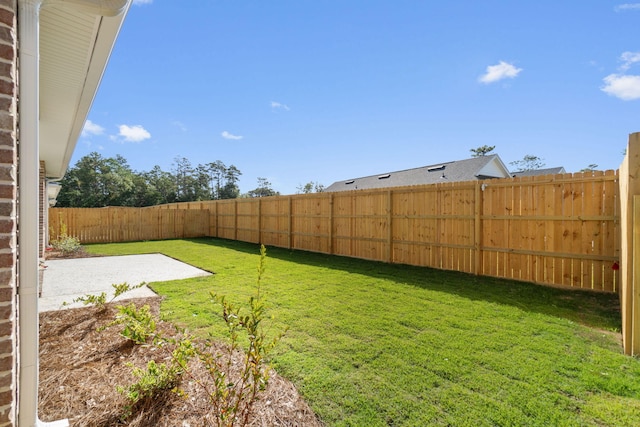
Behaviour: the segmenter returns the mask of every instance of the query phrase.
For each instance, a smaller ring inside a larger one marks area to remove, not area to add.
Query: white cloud
[[[486,73],[479,77],[478,80],[482,83],[488,84],[492,83],[508,78],[515,78],[523,69],[518,68],[513,65],[503,61],[501,61],[496,65],[487,66]]]
[[[185,132],[187,131],[187,127],[181,122],[179,121],[173,121],[172,124],[173,125],[180,129],[181,131]]]
[[[154,1],[152,0],[133,0],[133,5],[139,5],[150,4]]]
[[[640,99],[640,76],[634,75],[629,75],[611,74],[602,79],[605,83],[601,90],[610,95],[625,100],[631,100]]]
[[[634,63],[640,62],[640,52],[631,52],[627,51],[622,54],[620,58],[621,59],[623,63],[620,67],[621,70],[625,71],[629,69]]]
[[[233,135],[227,131],[223,131],[221,134],[221,135],[224,139],[233,140],[239,140],[243,138],[242,136]]]
[[[617,5],[613,9],[617,12],[627,10],[640,10],[640,3],[625,3],[627,4],[623,4]]]
[[[85,123],[81,133],[82,138],[83,137],[89,137],[95,135],[101,135],[104,133],[105,129],[101,126],[92,122],[91,120],[87,120]]]
[[[271,101],[271,105],[272,109],[282,109],[286,111],[289,111],[290,109],[287,105],[279,103],[280,102]]]
[[[140,142],[151,138],[151,134],[145,129],[139,125],[130,126],[126,125],[119,125],[119,132],[118,136],[123,138],[125,142]]]

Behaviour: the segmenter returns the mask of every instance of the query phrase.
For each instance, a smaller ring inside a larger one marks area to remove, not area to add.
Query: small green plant
[[[138,309],[134,303],[117,306],[118,312],[115,319],[104,327],[99,328],[100,331],[115,325],[123,325],[123,329],[119,334],[136,344],[143,344],[147,342],[150,337],[154,337],[156,332],[156,323],[154,317],[151,313],[148,304]]]
[[[53,249],[60,251],[63,255],[67,255],[72,254],[78,252],[81,248],[81,244],[79,239],[72,236],[64,235],[55,240],[50,242]]]
[[[152,399],[162,392],[169,390],[182,395],[182,391],[177,387],[181,377],[187,368],[190,358],[195,354],[194,347],[189,336],[184,336],[179,339],[168,339],[158,334],[154,336],[154,344],[163,349],[169,344],[173,345],[174,349],[171,353],[171,359],[170,363],[158,363],[154,360],[150,360],[144,369],[128,364],[132,369],[132,374],[138,380],[127,387],[118,386],[117,391],[122,394],[129,400],[129,404],[125,408],[123,415],[125,419],[131,415],[135,407],[138,403],[147,399]]]
[[[59,251],[64,255],[72,254],[77,252],[81,249],[81,245],[80,240],[76,237],[68,235],[68,231],[67,226],[62,220],[62,214],[60,214],[59,224],[59,230],[57,234],[57,239],[50,239],[50,244],[53,249]],[[53,235],[53,229],[51,229],[49,234]]]
[[[230,344],[225,346],[219,345],[219,337],[211,335],[202,344],[194,345],[191,336],[183,331],[177,334],[178,338],[168,338],[157,332],[154,318],[147,305],[139,309],[133,304],[118,307],[119,313],[114,321],[104,328],[119,324],[125,326],[121,334],[136,344],[148,343],[151,337],[153,345],[166,352],[171,351],[169,363],[159,363],[151,359],[144,368],[131,366],[136,382],[126,387],[120,386],[116,389],[130,400],[123,417],[129,417],[138,403],[146,399],[152,399],[161,392],[169,390],[182,393],[178,386],[181,376],[185,374],[207,393],[217,427],[247,426],[255,403],[268,384],[269,374],[266,357],[282,337],[284,332],[272,338],[268,337],[263,328],[263,324],[266,317],[266,308],[261,288],[266,261],[266,248],[261,245],[256,292],[249,299],[248,308],[236,307],[224,297],[210,292],[211,302],[222,307],[222,318],[226,325]],[[205,366],[208,376],[197,376],[189,369],[189,362],[194,356]],[[237,359],[243,350],[240,364]],[[244,347],[240,344],[249,343]]]
[[[88,294],[80,297],[74,298],[71,302],[76,303],[80,302],[84,305],[93,305],[98,307],[104,309],[107,303],[113,301],[113,300],[126,292],[145,286],[147,282],[141,282],[140,284],[133,286],[125,282],[118,284],[112,284],[114,291],[113,297],[107,302],[107,293],[103,292],[97,295]],[[61,306],[67,306],[71,304],[65,301]]]
[[[210,294],[212,301],[222,307],[222,317],[226,325],[230,343],[224,351],[215,350],[217,337],[211,336],[205,341],[205,347],[197,351],[197,355],[206,368],[211,380],[208,384],[198,380],[198,384],[205,388],[215,414],[216,425],[228,427],[235,426],[246,426],[259,393],[265,390],[269,379],[269,370],[265,358],[285,333],[269,339],[262,326],[265,318],[265,302],[260,290],[266,262],[266,248],[261,245],[256,292],[249,300],[248,313],[230,303],[224,296],[219,296],[214,293]],[[244,349],[243,361],[238,374],[234,375],[234,355],[240,349],[241,335],[249,342]]]
[[[89,294],[79,297],[73,299],[73,303],[81,302],[85,305],[93,305],[103,309],[106,304],[107,300],[107,295],[105,291],[100,294],[96,295]],[[63,305],[69,305],[68,303],[64,302]]]
[[[123,394],[131,401],[132,405],[145,398],[151,398],[160,390],[165,390],[175,387],[176,377],[172,372],[170,365],[163,363],[157,363],[153,360],[150,360],[144,369],[136,367],[129,363],[126,365],[132,368],[132,374],[137,378],[136,382],[127,387],[117,386],[118,391]]]

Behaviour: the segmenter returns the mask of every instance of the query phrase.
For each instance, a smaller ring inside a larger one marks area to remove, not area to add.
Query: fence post
[[[258,210],[257,214],[258,226],[258,243],[261,244],[263,243],[262,238],[262,229],[261,225],[262,221],[261,198],[258,198]]]
[[[334,254],[334,247],[333,243],[334,237],[334,194],[329,192],[329,250],[329,254]]]
[[[639,305],[640,301],[640,266],[638,262],[640,255],[640,195],[635,195],[633,199],[633,261],[633,280],[631,292],[632,305],[626,309],[631,313],[627,315],[631,318],[631,331],[629,331],[631,346],[631,355],[636,355],[640,354],[640,309]]]
[[[393,191],[388,189],[387,194],[387,228],[388,226],[387,235],[387,262],[392,264],[393,260],[393,242],[392,221],[393,217],[392,210],[393,206],[392,201]]]
[[[293,223],[292,204],[293,206],[292,196],[288,196],[288,245],[288,249],[292,249],[293,247],[293,238],[292,227]]]
[[[238,240],[237,235],[238,237],[238,199],[235,199],[234,204],[234,240]]]
[[[482,270],[482,229],[482,223],[483,189],[483,185],[480,180],[475,182],[474,225],[474,274],[477,275],[481,274]]]
[[[214,212],[215,226],[215,230],[214,235],[217,239],[219,236],[219,214],[218,216],[219,201],[215,200],[217,201],[214,204]]]
[[[636,196],[640,195],[640,133],[630,134],[626,155],[620,168],[620,175],[621,237],[621,255],[620,259],[621,273],[620,299],[621,303],[623,344],[625,354],[634,355],[640,354],[640,314],[638,305],[640,301],[640,206],[636,204]]]

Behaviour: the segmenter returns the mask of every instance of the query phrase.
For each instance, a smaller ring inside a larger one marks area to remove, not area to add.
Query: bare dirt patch
[[[183,376],[179,388],[184,391],[184,397],[172,391],[161,392],[151,401],[137,408],[132,416],[126,419],[121,418],[129,401],[115,390],[117,386],[127,386],[135,381],[128,363],[143,368],[151,358],[160,364],[169,356],[151,345],[134,345],[120,335],[118,327],[112,327],[102,331],[96,331],[99,326],[108,324],[116,314],[115,306],[108,304],[105,310],[95,307],[48,312],[40,314],[40,358],[39,415],[44,422],[68,418],[71,426],[167,426],[188,427],[216,425],[204,390],[196,386],[188,376]],[[272,371],[267,389],[256,404],[254,415],[250,421],[249,426],[323,426],[313,412],[302,399],[293,385]],[[159,311],[160,298],[133,299],[137,306],[148,304],[156,315]],[[176,332],[171,324],[160,321],[157,327],[165,336]],[[195,363],[191,370],[196,378],[206,378],[204,370]]]

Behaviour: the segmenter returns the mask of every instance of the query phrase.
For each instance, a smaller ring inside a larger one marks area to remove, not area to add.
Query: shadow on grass
[[[402,284],[454,294],[469,299],[514,306],[523,310],[562,318],[591,327],[611,331],[621,331],[621,319],[619,299],[617,294],[580,290],[554,288],[530,283],[435,269],[431,268],[387,263],[273,247],[268,247],[268,257],[298,264],[336,270],[390,280]],[[216,246],[257,256],[259,252],[257,244],[214,238],[186,239],[196,244]]]

